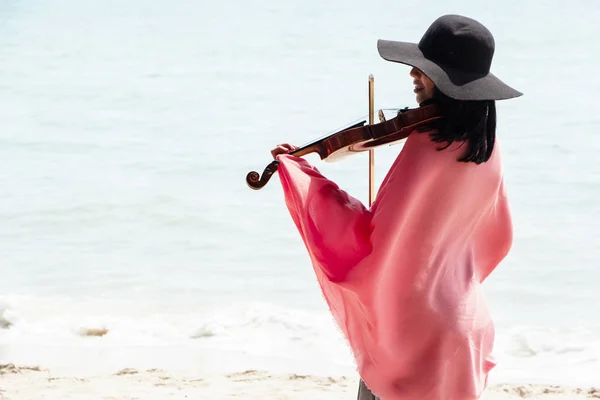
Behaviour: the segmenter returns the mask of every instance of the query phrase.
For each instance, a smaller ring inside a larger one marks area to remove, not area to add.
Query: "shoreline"
[[[131,368],[120,369],[108,374],[100,374],[83,377],[75,375],[55,375],[52,370],[37,366],[2,364],[0,368],[0,400],[23,400],[43,398],[72,400],[86,398],[93,394],[96,399],[114,400],[137,399],[162,399],[166,398],[181,399],[227,399],[240,398],[252,400],[266,399],[283,400],[297,400],[309,398],[315,400],[351,399],[356,397],[358,385],[358,376],[333,376],[305,375],[286,373],[275,373],[259,370],[242,370],[238,372],[193,374],[173,373],[167,370],[157,369],[140,370]],[[525,399],[600,399],[600,387],[578,387],[559,385],[506,383],[489,385],[482,398],[486,400]]]

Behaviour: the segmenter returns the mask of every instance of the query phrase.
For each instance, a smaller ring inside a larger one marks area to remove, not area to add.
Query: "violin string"
[[[310,145],[319,141],[325,138],[343,130],[347,129],[361,121],[367,122],[370,115],[365,115],[351,122],[341,126],[336,129],[332,130],[320,137],[302,145],[299,147],[304,147]],[[392,118],[396,116],[398,112],[402,108],[383,108],[378,111],[388,112],[392,112],[394,113]],[[386,116],[388,120],[391,118]]]

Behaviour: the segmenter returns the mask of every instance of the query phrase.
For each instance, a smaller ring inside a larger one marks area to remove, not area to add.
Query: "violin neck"
[[[337,135],[342,132],[353,129],[361,127],[365,125],[367,121],[366,120],[362,120],[340,130],[335,132],[328,135],[323,138],[315,140],[306,144],[299,148],[295,151],[289,154],[300,157],[311,153],[315,153],[319,154],[320,158],[323,159],[327,157],[328,155],[322,145],[324,139]]]

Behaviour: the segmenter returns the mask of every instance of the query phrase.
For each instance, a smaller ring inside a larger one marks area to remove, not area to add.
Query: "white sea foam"
[[[156,346],[166,353],[170,347],[175,354],[185,354],[186,350],[198,357],[217,357],[215,354],[225,354],[229,364],[214,367],[231,367],[231,354],[238,354],[240,359],[262,359],[265,367],[295,371],[295,367],[307,372],[316,367],[321,371],[351,373],[354,369],[350,351],[326,310],[310,311],[264,303],[235,304],[202,311],[184,310],[166,311],[159,308],[148,314],[131,303],[128,309],[115,309],[116,304],[105,301],[72,302],[64,299],[34,298],[21,298],[22,308],[13,301],[11,307],[3,311],[4,318],[13,325],[0,330],[0,344],[22,348],[33,347],[44,353],[45,346],[52,355],[60,347],[63,356],[71,352],[80,352],[82,348],[93,349],[151,348]],[[516,326],[509,329],[502,329],[497,338],[495,356],[500,362],[494,377],[510,380],[537,380],[541,382],[550,382],[570,377],[569,381],[593,384],[600,362],[600,331],[587,328],[574,328],[551,329],[532,326]],[[161,368],[169,360],[158,357],[150,367]],[[286,359],[287,366],[283,368],[281,359]],[[128,357],[121,362],[132,362]],[[43,359],[51,358],[42,354]]]

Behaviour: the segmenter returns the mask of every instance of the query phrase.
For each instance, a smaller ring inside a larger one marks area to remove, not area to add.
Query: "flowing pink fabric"
[[[441,145],[431,141],[428,134],[414,132],[409,137],[385,178],[370,209],[338,187],[304,159],[285,154],[277,157],[286,205],[308,251],[321,289],[333,315],[353,351],[359,373],[372,392],[383,400],[469,400],[479,398],[487,385],[488,372],[496,365],[492,356],[494,328],[480,285],[507,254],[512,244],[512,223],[504,186],[499,148],[497,143],[491,159],[483,164],[456,162],[466,147],[455,144],[443,151],[437,150]]]

